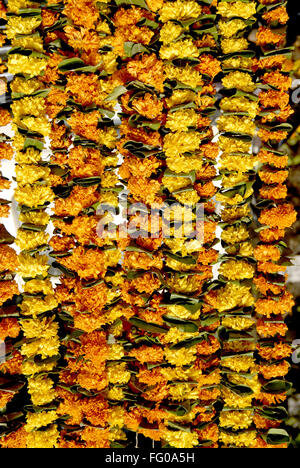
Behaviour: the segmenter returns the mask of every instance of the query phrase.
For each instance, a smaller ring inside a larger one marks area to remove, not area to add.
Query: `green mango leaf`
[[[149,323],[141,319],[137,318],[132,318],[128,321],[136,327],[149,332],[159,334],[163,334],[167,333],[170,329],[158,325],[153,323]]]

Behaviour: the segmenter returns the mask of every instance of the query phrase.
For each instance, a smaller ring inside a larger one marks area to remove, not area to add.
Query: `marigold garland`
[[[5,413],[5,425],[1,422],[0,445],[5,448],[124,448],[128,446],[174,448],[287,448],[290,438],[283,425],[288,413],[284,404],[291,386],[286,380],[292,348],[288,342],[285,318],[295,303],[286,286],[287,251],[284,236],[296,219],[295,210],[287,199],[288,157],[281,148],[292,127],[287,123],[293,112],[289,97],[291,64],[290,49],[286,47],[287,4],[277,0],[131,0],[60,0],[38,3],[27,0],[8,0],[8,14],[0,1],[0,19],[7,22],[5,34],[0,34],[0,43],[11,47],[0,67],[14,76],[9,89],[12,102],[0,109],[1,128],[12,123],[14,139],[1,132],[1,159],[12,160],[15,153],[17,186],[14,197],[19,206],[20,227],[15,240],[1,224],[0,253],[0,340],[5,340],[7,361],[0,365],[0,411]],[[9,202],[1,200],[1,216],[9,217]],[[1,175],[0,191],[9,189],[11,181]],[[127,218],[118,226],[112,209]],[[7,93],[7,83],[1,78],[0,94]],[[18,271],[22,294],[13,278]],[[200,219],[199,204],[204,208]]]

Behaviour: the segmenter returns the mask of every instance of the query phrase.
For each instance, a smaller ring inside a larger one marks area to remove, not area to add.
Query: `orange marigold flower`
[[[86,448],[91,448],[95,449],[104,448],[109,448],[110,446],[109,435],[109,429],[105,429],[94,427],[90,427],[86,426],[81,433],[81,437],[86,443]]]
[[[214,165],[207,163],[203,165],[201,169],[197,171],[197,179],[204,180],[213,179],[216,175],[216,169]]]
[[[264,84],[268,84],[282,91],[287,91],[291,88],[292,82],[292,78],[279,72],[278,70],[274,70],[276,71],[265,73],[262,77],[262,81]]]
[[[199,250],[198,260],[197,258],[198,263],[202,264],[203,265],[209,265],[216,262],[217,261],[219,256],[219,252],[217,250],[213,249],[208,249],[208,250],[203,247]]]
[[[65,107],[67,102],[68,95],[63,91],[55,88],[51,88],[50,92],[45,100],[47,113],[51,119],[55,118]]]
[[[115,52],[122,57],[126,57],[126,52],[125,54],[124,46],[126,42],[140,43],[145,45],[149,44],[154,34],[149,28],[144,26],[139,26],[131,25],[129,26],[121,26],[117,28],[113,37],[112,42]]]
[[[15,271],[18,265],[18,260],[16,252],[14,249],[7,245],[1,244],[0,247],[0,270],[1,272],[8,271]]]
[[[95,186],[86,188],[84,187],[75,186],[72,191],[69,197],[65,199],[56,199],[55,204],[55,211],[56,215],[61,216],[77,216],[85,208],[89,207],[95,203],[99,200],[99,194]]]
[[[104,166],[100,151],[98,149],[85,147],[78,145],[70,150],[68,160],[68,164],[71,169],[71,173],[72,177],[77,177],[82,178],[102,175],[104,170]]]
[[[139,362],[144,363],[158,363],[163,361],[164,357],[164,353],[163,349],[158,346],[155,345],[150,347],[144,345],[138,348],[131,350],[128,354],[128,355],[136,358]]]
[[[48,28],[54,25],[54,24],[57,20],[59,17],[59,13],[57,12],[52,11],[45,8],[43,9],[42,10],[42,24],[43,28]]]
[[[152,389],[142,394],[143,398],[149,401],[155,402],[159,402],[167,398],[169,393],[168,387],[167,385],[162,383],[157,385]]]
[[[16,295],[19,293],[18,284],[14,281],[1,281],[0,284],[0,306],[6,302],[7,300],[11,299]]]
[[[164,82],[163,65],[163,61],[157,59],[155,53],[150,55],[146,55],[138,56],[127,64],[127,70],[132,77],[152,86],[158,90],[162,92],[164,88],[163,84]]]
[[[0,219],[1,217],[4,218],[8,218],[10,213],[10,206],[8,205],[0,205]]]
[[[291,346],[285,343],[274,343],[274,347],[265,347],[258,345],[257,346],[257,350],[259,354],[263,359],[268,360],[278,360],[283,359],[288,357],[292,354],[292,350]]]
[[[84,279],[92,278],[96,279],[99,275],[103,275],[107,268],[105,265],[105,254],[101,251],[96,250],[92,249],[85,250],[84,247],[78,247],[73,250],[73,255],[59,259],[60,263],[64,266],[74,271],[76,271],[80,278],[86,278]]]
[[[272,170],[269,168],[265,168],[258,172],[261,179],[264,183],[269,185],[274,184],[281,184],[285,182],[288,177],[289,172],[286,170]]]
[[[144,369],[140,369],[138,376],[137,374],[138,381],[147,385],[151,386],[155,385],[159,383],[166,383],[166,378],[162,375],[161,370],[160,368],[155,368],[151,370]]]
[[[280,156],[276,155],[273,153],[266,150],[262,150],[258,153],[258,157],[260,161],[266,164],[268,164],[277,168],[282,168],[280,169],[287,167],[288,163],[288,156],[286,155]],[[261,174],[262,170],[260,173]]]
[[[17,338],[20,332],[20,326],[17,319],[15,318],[8,317],[1,320],[0,321],[0,340],[4,341],[7,337],[13,338]]]
[[[208,339],[203,341],[197,345],[197,354],[202,355],[209,355],[213,354],[219,350],[221,345],[220,344],[219,340],[213,336],[208,336]]]
[[[216,42],[213,36],[209,34],[204,34],[201,39],[195,41],[195,43],[198,48],[215,48],[216,46]]]
[[[58,54],[51,54],[48,58],[46,69],[44,75],[39,79],[44,82],[50,84],[54,84],[59,78],[61,73],[58,68],[58,66],[64,59],[65,58]]]
[[[280,364],[264,365],[264,364],[259,366],[259,371],[267,381],[274,378],[283,377],[288,374],[288,373],[290,369],[290,364],[286,361],[284,360],[279,363]]]
[[[13,158],[14,152],[13,147],[10,145],[6,143],[0,143],[0,161],[4,159],[9,160],[10,160]]]
[[[133,196],[134,200],[143,202],[147,204],[151,204],[157,201],[158,202],[161,200],[158,196],[158,192],[160,191],[161,185],[159,181],[153,179],[151,180],[145,178],[131,177],[128,182],[128,189],[131,195]]]
[[[270,45],[283,46],[286,40],[286,35],[284,34],[280,34],[275,32],[271,29],[263,26],[261,26],[258,31],[257,36],[257,45],[261,46],[262,47],[268,46]]]
[[[274,394],[263,392],[261,392],[256,399],[260,401],[263,405],[269,406],[273,405],[278,404],[285,401],[287,398],[287,397],[286,393],[278,394]]]
[[[268,243],[280,240],[284,238],[285,237],[285,233],[284,229],[274,228],[270,228],[272,229],[265,229],[261,231],[260,231],[259,235],[260,239],[261,242]]]
[[[268,24],[273,23],[285,24],[289,21],[289,16],[284,5],[279,7],[273,10],[267,11],[267,12],[263,14],[263,18]]]
[[[64,236],[64,237],[57,236],[53,236],[49,243],[49,244],[52,248],[54,251],[63,252],[68,251],[73,248],[74,248],[76,244],[73,238],[71,237]]]
[[[0,126],[4,126],[8,125],[11,121],[12,120],[10,112],[6,109],[2,107],[1,109],[0,107]]]
[[[260,245],[256,247],[254,251],[254,255],[257,261],[265,262],[266,261],[277,261],[281,258],[281,253],[279,249],[274,245]]]
[[[208,55],[204,54],[199,57],[200,63],[195,67],[201,74],[205,74],[208,75],[212,78],[219,74],[222,70],[220,61],[215,58],[211,55]]]
[[[294,301],[293,296],[290,292],[286,291],[281,297],[274,300],[271,298],[266,298],[260,299],[256,302],[255,307],[257,313],[261,315],[269,317],[273,315],[283,315],[290,312],[294,305]]]
[[[279,449],[284,449],[288,448],[288,444],[271,445],[266,442],[260,437],[259,436],[256,440],[256,443],[255,448],[261,449],[264,448],[268,448],[270,449],[275,448]]]
[[[202,185],[200,183],[195,185],[195,188],[200,197],[205,198],[210,198],[214,196],[218,190],[217,188],[212,181],[210,181]]]
[[[197,434],[198,434],[199,440],[210,441],[214,442],[218,442],[219,436],[219,429],[217,424],[211,423],[213,424],[206,425],[204,429],[200,430],[196,430]]]
[[[4,407],[14,398],[14,394],[12,393],[5,392],[0,390],[0,409],[6,408]],[[1,439],[0,446],[1,444],[2,448],[6,448],[3,445],[3,439]]]
[[[18,375],[22,374],[22,365],[23,359],[21,353],[15,350],[13,350],[13,356],[12,358],[7,360],[2,364],[0,364],[0,372],[7,374],[14,375]]]
[[[286,336],[288,329],[287,325],[283,322],[273,322],[262,319],[258,319],[256,326],[258,334],[262,337],[265,338],[279,336]]]
[[[262,275],[261,275],[256,278],[254,278],[254,283],[258,289],[263,295],[267,295],[268,292],[272,292],[273,294],[278,295],[282,293],[285,289],[285,286],[280,286],[275,284],[271,281],[269,281]]]
[[[259,100],[262,105],[266,108],[275,108],[279,107],[281,109],[285,108],[288,105],[289,101],[289,96],[286,92],[282,91],[273,90],[269,90],[264,92],[264,91],[259,94]]]
[[[155,291],[159,289],[161,285],[161,282],[157,277],[150,273],[146,273],[146,274],[131,281],[131,286],[136,289],[139,293],[146,293],[151,294]]]
[[[76,74],[72,74],[68,76],[66,91],[70,93],[72,97],[74,97],[75,101],[79,103],[84,106],[90,106],[93,104],[99,105],[102,101],[100,94],[99,79],[96,74],[84,74],[80,75]]]
[[[277,428],[281,426],[282,421],[274,420],[267,419],[263,417],[256,413],[254,416],[254,423],[257,429],[263,429],[267,430],[273,428]]]
[[[296,220],[296,212],[292,204],[286,204],[281,204],[275,208],[263,210],[259,219],[259,221],[262,225],[266,225],[270,227],[277,227],[281,229],[284,229],[292,226]]]
[[[92,0],[67,0],[65,5],[64,14],[70,18],[73,22],[75,24],[80,26],[84,26],[89,29],[93,29],[95,24],[99,17],[99,12],[94,1]]]
[[[23,425],[22,427],[16,430],[11,432],[7,435],[1,438],[1,442],[0,443],[2,448],[15,449],[22,449],[27,448],[27,436],[28,434],[25,429]],[[10,398],[12,397],[10,394]],[[1,401],[1,396],[0,399]]]
[[[132,108],[140,114],[150,119],[160,118],[163,108],[163,102],[156,97],[149,93],[145,93],[144,97],[137,98],[132,101]]]
[[[124,268],[129,270],[133,269],[137,269],[148,270],[153,268],[162,269],[163,266],[162,255],[161,253],[157,253],[151,257],[145,253],[139,252],[125,252],[124,263]]]
[[[73,131],[77,135],[82,136],[92,141],[97,142],[99,141],[100,131],[98,124],[100,119],[100,115],[99,111],[94,111],[86,114],[86,113],[75,111],[70,118],[69,123]]]

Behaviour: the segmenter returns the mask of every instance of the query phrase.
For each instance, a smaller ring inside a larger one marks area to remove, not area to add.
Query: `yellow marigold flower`
[[[108,392],[108,398],[112,400],[121,401],[124,399],[124,393],[122,388],[118,387],[114,386],[116,387],[111,388]]]
[[[7,8],[9,12],[14,13],[18,13],[20,9],[25,9],[32,8],[36,7],[36,2],[32,2],[28,0],[8,0],[7,4]]]
[[[188,131],[188,127],[197,127],[198,118],[199,118],[198,114],[192,109],[182,109],[177,111],[172,113],[172,112],[168,113],[167,121],[166,124],[166,128],[169,128],[172,132],[181,131]]]
[[[200,145],[202,139],[200,134],[196,132],[193,131],[189,132],[177,132],[173,134],[166,134],[164,141],[164,150],[168,158],[174,158],[179,156],[185,152],[192,152],[198,149]]]
[[[250,210],[248,204],[244,204],[246,205],[231,208],[227,208],[222,211],[222,217],[224,222],[229,222],[251,215]]]
[[[199,442],[197,433],[193,432],[174,431],[164,430],[163,433],[163,437],[168,443],[171,447],[176,448],[192,448],[198,445]]]
[[[241,31],[247,27],[247,23],[241,19],[234,19],[230,21],[219,21],[218,25],[219,29],[220,35],[225,37],[226,38],[230,38],[235,35],[236,35],[237,32]]]
[[[117,174],[114,173],[116,172],[109,171],[105,173],[104,173],[102,177],[101,178],[101,186],[107,188],[115,187],[117,184],[119,179],[118,178]]]
[[[167,79],[172,80],[176,80],[184,84],[189,86],[193,89],[203,85],[203,82],[201,74],[191,66],[187,65],[184,67],[177,67],[170,63],[165,63],[164,68],[165,74]]]
[[[194,336],[198,336],[198,333],[188,333],[182,332],[176,327],[171,327],[167,334],[163,335],[160,341],[164,344],[169,343],[177,343],[181,341],[183,341]]]
[[[32,36],[18,37],[14,38],[12,42],[12,46],[21,48],[25,49],[29,49],[37,52],[42,53],[44,52],[43,41],[41,36],[33,35]]]
[[[196,312],[193,314],[183,306],[177,305],[172,305],[166,307],[168,311],[168,315],[176,317],[183,319],[187,319],[196,320],[198,319],[200,315],[200,311]]]
[[[250,236],[249,230],[247,229],[247,225],[242,225],[238,227],[232,226],[228,227],[222,231],[221,237],[226,243],[233,244],[241,242],[247,240]]]
[[[193,367],[187,369],[180,367],[171,368],[173,367],[168,367],[166,368],[162,368],[161,370],[161,374],[169,381],[181,381],[196,380],[198,379],[200,374],[198,369],[193,368]]]
[[[190,182],[190,178],[186,177],[163,177],[162,182],[165,187],[172,193],[172,192],[189,186],[191,181]]]
[[[230,58],[223,61],[223,68],[226,69],[226,68],[231,69],[251,69],[253,64],[253,60],[252,58],[242,57],[243,56],[235,57],[235,56]]]
[[[50,187],[44,186],[35,185],[35,186],[18,187],[15,192],[15,200],[22,205],[29,206],[27,207],[35,208],[39,206],[39,205],[43,205],[47,202],[52,202],[55,198],[53,193]]]
[[[123,364],[117,364],[108,367],[108,381],[113,384],[116,384],[123,385],[129,382],[131,376],[130,372],[126,369],[126,363],[121,363]]]
[[[165,358],[169,363],[173,365],[180,366],[188,365],[195,361],[196,359],[197,348],[193,346],[193,348],[186,349],[184,348],[176,350],[172,349],[166,348],[164,354],[165,354]]]
[[[225,316],[222,320],[222,325],[226,328],[239,331],[246,330],[250,328],[255,324],[255,320],[251,318],[242,317],[238,316],[233,317],[229,316]]]
[[[21,223],[25,223],[38,225],[45,226],[49,224],[50,220],[50,215],[49,215],[43,211],[39,211],[41,212],[34,212],[20,213],[19,220]]]
[[[198,18],[201,14],[202,8],[196,1],[192,0],[182,1],[184,0],[178,0],[171,2],[165,2],[162,7],[159,11],[160,15],[160,20],[164,23],[172,19],[176,20],[180,20],[191,18]]]
[[[162,59],[169,60],[184,58],[189,57],[193,57],[197,58],[199,55],[199,50],[194,43],[192,39],[184,39],[178,41],[175,43],[171,43],[167,45],[163,45],[160,49],[160,56]]]
[[[20,77],[15,77],[11,84],[11,88],[12,92],[17,93],[22,93],[26,95],[28,95],[32,94],[37,91],[43,87],[42,83],[36,79],[31,79],[27,80],[26,78]]]
[[[178,401],[193,400],[197,399],[198,396],[199,398],[199,391],[197,387],[193,385],[185,383],[176,383],[176,385],[171,385],[169,389],[169,398],[174,401]]]
[[[111,427],[116,427],[123,428],[124,426],[125,415],[125,411],[123,407],[119,406],[115,406],[110,409],[110,412],[108,422]]]
[[[238,152],[247,153],[250,151],[251,147],[251,142],[249,142],[228,137],[224,136],[220,136],[219,142],[220,149],[228,153],[233,152]]]
[[[236,434],[232,433],[227,433],[223,431],[220,432],[220,439],[219,439],[223,444],[227,446],[231,446],[233,445],[239,448],[254,448],[254,447],[256,443],[256,431],[252,430],[254,431],[248,431]]]
[[[239,171],[243,172],[247,172],[251,170],[256,166],[258,162],[258,158],[256,156],[240,155],[235,155],[223,153],[220,159],[220,164],[219,166],[220,170]]]
[[[250,74],[238,71],[234,71],[232,72],[231,72],[222,79],[222,82],[225,88],[230,88],[228,89],[235,88],[241,90],[245,92],[253,92],[256,88],[256,86],[254,82],[253,82]]]
[[[242,51],[247,50],[249,46],[249,42],[244,38],[227,38],[229,39],[225,39],[221,40],[221,44],[222,50],[224,54],[229,54]]]
[[[24,151],[20,151],[23,149],[25,140],[21,140],[23,141],[20,141],[21,147],[16,153],[16,162],[19,164],[37,164],[41,159],[41,153],[37,150],[32,147],[27,149],[23,152]],[[16,148],[16,139],[14,139],[14,144]]]
[[[164,44],[169,44],[175,40],[179,37],[183,30],[183,29],[179,24],[173,23],[171,20],[163,25],[160,31],[160,41]]]
[[[232,173],[228,175],[224,175],[223,178],[222,184],[225,189],[231,188],[241,183],[245,183],[249,181],[249,176],[246,174],[239,172],[235,173]]]
[[[15,123],[16,121],[21,127],[25,127],[28,131],[29,130],[33,132],[36,132],[44,136],[49,136],[51,132],[51,124],[46,117],[33,117],[25,116],[17,122],[15,119]]]
[[[221,312],[233,309],[237,307],[250,307],[255,303],[254,298],[251,292],[251,288],[246,286],[237,285],[233,283],[228,283],[225,287],[220,289],[218,295],[218,310]]]
[[[198,191],[193,190],[192,191],[188,191],[182,192],[179,194],[175,194],[174,197],[177,201],[183,205],[188,205],[192,206],[196,204],[200,201],[200,197],[197,192]]]
[[[30,56],[29,57],[18,54],[13,54],[9,56],[7,64],[8,68],[8,72],[13,75],[26,73],[29,77],[33,77],[41,75],[46,68],[47,64],[47,60],[44,58],[38,58]]]
[[[28,319],[22,320],[22,329],[27,339],[38,338],[43,338],[48,339],[57,336],[58,332],[58,323],[54,321],[54,319],[45,318],[39,319]],[[36,280],[30,281],[32,282]]]
[[[49,237],[48,233],[42,232],[36,232],[25,230],[19,229],[18,232],[17,237],[15,242],[21,250],[31,250],[36,248],[37,247],[47,244]]]
[[[99,133],[99,142],[98,140],[99,145],[104,145],[111,149],[112,149],[115,147],[117,136],[118,138],[117,131],[115,128],[110,128],[107,130],[100,130]]]
[[[167,106],[170,108],[185,103],[193,102],[195,99],[195,92],[191,90],[174,90],[172,96],[166,99]]]
[[[252,406],[253,400],[253,395],[243,396],[239,396],[235,393],[225,387],[223,387],[221,392],[222,398],[227,406],[233,408],[238,408],[243,409]]]
[[[50,175],[50,169],[47,167],[38,166],[34,165],[18,165],[16,168],[16,178],[19,185],[24,185],[29,184],[31,185],[41,179],[47,179]]]
[[[122,359],[123,356],[124,358],[125,352],[123,346],[118,344],[114,344],[110,346],[110,349],[109,360],[118,360]]]
[[[259,105],[258,102],[250,100],[244,97],[236,97],[226,98],[226,97],[221,101],[220,106],[220,108],[225,111],[238,112],[247,112],[248,114],[251,118],[255,118],[258,113],[259,109]]]
[[[246,261],[242,260],[238,261],[234,260],[230,260],[223,263],[220,268],[219,273],[225,277],[230,280],[249,279],[253,278],[255,273],[255,267]]]
[[[41,276],[46,277],[49,268],[48,261],[48,257],[45,255],[33,257],[27,254],[21,254],[18,259],[19,263],[18,273],[24,278],[36,278],[37,276]]]
[[[248,117],[244,116],[242,117],[234,115],[227,115],[225,116],[221,116],[218,120],[218,127],[220,131],[231,132],[245,133],[254,136],[256,132],[256,126],[252,119]]]
[[[27,448],[40,448],[47,449],[54,448],[58,446],[58,440],[60,436],[58,429],[56,425],[52,425],[50,428],[43,431],[34,431],[29,433],[27,437]]]
[[[28,432],[31,432],[35,430],[40,428],[45,427],[53,423],[58,417],[58,416],[55,410],[51,411],[47,411],[49,412],[44,411],[35,413],[27,413],[26,420],[25,430]]]
[[[231,2],[227,1],[221,1],[218,5],[217,10],[218,14],[226,18],[231,18],[235,17],[247,19],[256,14],[256,3],[254,2],[232,1]]]
[[[225,367],[235,372],[240,373],[240,372],[245,373],[255,368],[255,361],[253,357],[245,355],[235,355],[237,356],[230,357],[226,357],[222,359],[222,367]]]
[[[21,350],[21,354],[29,358],[33,357],[37,355],[41,355],[43,359],[44,359],[58,355],[58,352],[60,344],[58,336],[54,337],[47,339],[38,339],[30,343],[26,343],[22,345]]]
[[[38,97],[26,97],[24,98],[13,102],[12,106],[11,106],[14,117],[14,119],[19,120],[23,116],[28,115],[38,117],[42,114],[46,114],[46,110],[44,98]]]
[[[239,255],[246,257],[250,257],[253,256],[254,252],[254,248],[251,242],[245,242],[241,244],[239,250]]]
[[[40,16],[26,17],[12,16],[8,18],[6,30],[6,34],[8,39],[12,39],[19,35],[28,35],[32,33],[40,24],[42,20]],[[29,57],[24,57],[26,61]],[[25,66],[25,70],[27,70]]]
[[[52,402],[56,398],[56,393],[53,388],[54,382],[50,378],[40,375],[32,377],[28,377],[28,391],[31,397],[33,404],[37,406],[42,406]]]
[[[31,315],[35,316],[42,313],[53,310],[58,304],[56,300],[54,295],[48,295],[44,298],[34,297],[26,297],[20,306],[23,315]]]
[[[43,372],[48,373],[52,371],[55,367],[56,366],[56,362],[41,363],[37,364],[33,362],[30,360],[26,361],[23,361],[22,368],[22,372],[25,376],[29,376],[42,373]]]
[[[244,429],[248,429],[251,425],[253,421],[253,414],[252,410],[248,411],[222,411],[220,417],[220,427],[229,428],[236,430]]]
[[[201,169],[203,165],[203,161],[202,160],[199,156],[195,155],[196,156],[187,156],[177,155],[175,159],[172,153],[172,156],[165,161],[167,161],[167,165],[170,170],[178,174],[181,173],[186,172],[190,172],[192,166],[196,171]]]
[[[228,377],[231,382],[238,385],[242,385],[247,386],[251,388],[253,392],[252,398],[253,398],[259,394],[261,390],[261,385],[259,381],[259,377],[257,372],[252,377],[240,375],[235,373],[231,373]],[[253,370],[257,371],[256,366]]]

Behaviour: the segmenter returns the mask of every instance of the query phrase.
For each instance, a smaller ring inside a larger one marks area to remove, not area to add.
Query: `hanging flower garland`
[[[51,144],[52,148],[51,164],[53,189],[56,196],[53,220],[55,231],[50,243],[53,250],[54,266],[61,270],[60,283],[56,289],[56,297],[60,304],[60,317],[65,323],[65,367],[61,372],[57,390],[60,402],[58,412],[63,418],[60,447],[107,448],[126,438],[118,422],[118,415],[114,406],[110,408],[109,399],[114,400],[114,387],[118,380],[119,360],[122,356],[122,348],[108,343],[109,327],[118,317],[117,303],[120,293],[119,287],[122,281],[118,265],[121,255],[115,238],[103,238],[98,236],[97,227],[104,212],[98,215],[97,208],[103,205],[118,206],[118,192],[120,188],[115,171],[118,161],[115,151],[117,134],[112,119],[116,102],[112,94],[119,81],[113,74],[116,69],[116,55],[112,47],[111,34],[111,25],[106,18],[110,11],[110,4],[103,5],[98,11],[95,2],[83,1],[78,3],[66,2],[63,9],[58,6],[49,6],[47,34],[48,49],[53,61],[53,69],[49,68],[48,82],[53,85],[47,100],[48,114],[52,122]],[[71,51],[62,57],[62,50]],[[61,13],[56,18],[55,12]]]
[[[22,444],[24,433],[22,426],[24,419],[22,408],[17,398],[25,384],[22,374],[22,357],[15,345],[20,338],[21,329],[18,320],[19,312],[17,307],[19,290],[15,278],[18,263],[17,254],[13,246],[15,239],[8,231],[5,225],[11,214],[8,200],[1,198],[1,207],[0,214],[5,224],[0,223],[0,343],[0,421],[1,425],[0,442],[1,447],[18,447]],[[0,107],[1,145],[1,162],[5,168],[8,161],[12,162],[13,152],[10,135],[11,114],[7,103]],[[6,77],[1,77],[0,95],[3,102],[9,102],[9,92]],[[6,196],[6,190],[10,189],[12,184],[11,178],[5,177],[0,173],[0,190]],[[6,9],[1,1],[0,10],[1,26],[5,27],[7,22]],[[2,29],[0,37],[0,46],[7,46],[6,29]],[[1,74],[7,70],[4,56],[1,66]]]
[[[222,178],[222,188],[216,199],[222,203],[222,244],[225,252],[221,257],[221,263],[219,271],[219,279],[221,285],[218,295],[218,309],[222,318],[221,322],[225,330],[221,365],[223,374],[222,387],[222,398],[225,405],[220,416],[220,444],[227,447],[256,447],[256,431],[253,423],[254,415],[253,409],[254,399],[260,390],[255,361],[255,321],[253,308],[255,300],[252,289],[252,284],[255,272],[254,245],[252,241],[253,233],[253,218],[250,208],[250,204],[254,191],[255,174],[254,169],[257,160],[252,153],[253,138],[257,132],[254,120],[258,112],[258,98],[253,94],[256,89],[255,78],[252,73],[255,54],[247,38],[256,21],[256,3],[251,1],[240,2],[222,1],[218,4],[220,45],[223,54],[222,65],[224,76],[222,80],[223,87],[220,105],[221,114],[217,123],[220,134],[219,144],[222,151],[219,167]]]
[[[287,416],[287,411],[284,405],[291,384],[284,379],[290,368],[288,360],[293,350],[286,339],[288,328],[284,321],[286,314],[291,312],[294,302],[291,293],[287,290],[285,273],[288,262],[286,255],[285,232],[296,221],[296,213],[292,205],[286,201],[287,196],[288,156],[281,147],[292,127],[287,121],[293,112],[289,100],[289,92],[291,85],[290,71],[292,67],[290,59],[291,50],[284,47],[286,43],[286,25],[288,18],[285,2],[259,1],[260,24],[255,41],[261,49],[262,54],[255,65],[262,84],[259,96],[260,111],[258,116],[259,136],[262,142],[260,151],[257,155],[260,163],[258,174],[260,181],[260,186],[257,197],[256,206],[259,210],[259,242],[254,253],[257,263],[257,274],[254,280],[259,296],[255,306],[257,317],[257,331],[259,338],[257,349],[259,360],[259,371],[263,387],[258,398],[259,405],[256,410],[255,423],[260,435],[259,440],[259,447],[272,447],[287,448],[289,440],[289,436],[282,426]]]
[[[213,445],[218,437],[216,424],[210,424],[216,414],[212,404],[219,395],[218,361],[213,354],[219,349],[218,340],[210,334],[219,324],[214,312],[214,295],[208,293],[202,308],[201,292],[204,296],[204,285],[212,276],[212,269],[208,265],[216,260],[218,253],[211,246],[215,240],[214,205],[208,201],[217,191],[211,181],[216,173],[213,165],[219,150],[211,141],[212,136],[209,114],[213,109],[215,91],[211,83],[220,68],[218,61],[211,55],[205,53],[198,59],[202,49],[216,46],[209,8],[192,1],[158,4],[147,3],[148,9],[135,6],[121,8],[115,16],[115,22],[118,26],[115,37],[122,36],[123,54],[128,57],[122,71],[124,91],[121,100],[124,119],[121,127],[122,137],[119,144],[120,151],[124,158],[119,174],[127,180],[130,202],[144,204],[136,215],[129,216],[129,226],[138,230],[135,240],[128,240],[123,267],[128,271],[122,297],[132,307],[131,327],[128,333],[128,356],[135,360],[129,365],[133,372],[130,386],[136,395],[141,394],[143,402],[136,401],[129,405],[133,420],[127,428],[155,441],[162,441],[164,446],[181,447],[200,446],[203,440],[208,445]],[[195,255],[202,243],[195,239],[188,242],[175,226],[182,220],[185,204],[186,214],[185,221],[191,233],[196,230],[196,205],[203,198],[207,214],[204,244],[200,255]],[[178,207],[172,215],[172,206],[175,202]],[[199,320],[201,307],[204,313],[203,320]],[[125,23],[132,27],[124,33]],[[165,239],[171,233],[171,240]]]
[[[20,250],[18,272],[24,283],[20,310],[22,318],[20,322],[24,337],[20,345],[20,351],[23,357],[22,371],[28,380],[28,391],[31,401],[27,408],[26,423],[24,427],[26,434],[26,448],[53,447],[57,444],[58,434],[56,423],[57,415],[52,403],[56,397],[53,380],[48,374],[54,370],[59,353],[58,325],[55,319],[55,309],[57,305],[48,273],[49,267],[46,251],[49,235],[45,232],[50,219],[46,209],[54,197],[50,185],[50,171],[41,156],[45,146],[45,138],[49,135],[50,127],[46,114],[43,86],[40,78],[46,68],[47,58],[44,53],[42,37],[38,29],[42,21],[41,8],[33,8],[31,3],[23,3],[20,11],[19,6],[12,1],[9,5],[9,14],[7,33],[12,45],[8,59],[8,72],[17,75],[11,84],[13,123],[15,133],[13,142],[16,153],[16,178],[18,186],[15,192],[15,200],[19,203],[20,213],[19,220],[22,224],[18,232],[16,243]]]

